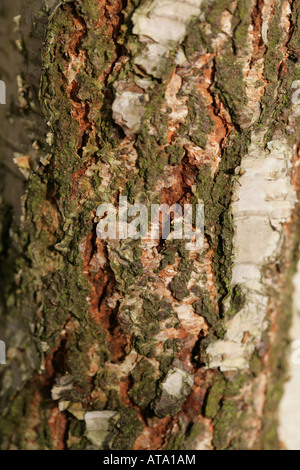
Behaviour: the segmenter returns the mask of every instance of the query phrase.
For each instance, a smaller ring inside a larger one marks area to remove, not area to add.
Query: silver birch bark
[[[287,373],[286,354],[292,307],[292,281],[298,261],[300,224],[298,199],[299,183],[299,21],[300,4],[298,0],[127,0],[85,0],[63,1],[21,2],[18,45],[25,64],[20,65],[18,118],[24,127],[22,138],[14,139],[15,161],[26,179],[20,226],[2,220],[5,248],[1,252],[4,282],[1,333],[7,345],[7,365],[1,368],[0,404],[1,408],[0,437],[2,449],[278,449],[277,411]],[[96,235],[98,205],[105,203],[117,205],[120,195],[127,196],[130,203],[181,205],[203,201],[205,208],[205,246],[200,253],[189,252],[180,241],[99,240]],[[16,132],[16,121],[10,119],[9,136]]]

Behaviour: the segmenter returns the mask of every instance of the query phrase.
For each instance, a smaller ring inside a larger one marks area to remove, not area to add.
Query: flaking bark
[[[10,231],[19,254],[0,253],[12,267],[6,278],[2,331],[8,350],[8,364],[1,368],[0,404],[1,408],[0,437],[2,449],[278,449],[277,410],[287,372],[286,355],[291,309],[291,286],[299,255],[299,116],[294,84],[300,79],[299,58],[299,0],[202,0],[165,2],[130,0],[82,0],[55,2],[33,2],[21,16],[23,81],[19,91],[24,125],[34,149],[20,147],[16,162],[27,178],[20,228]],[[96,207],[103,202],[117,204],[120,195],[127,195],[129,202],[182,204],[203,200],[205,207],[205,245],[202,253],[190,253],[181,242],[101,241],[96,236]],[[244,226],[252,227],[253,218],[260,219],[251,235],[256,243],[245,244]],[[266,206],[253,202],[260,190]],[[42,41],[41,70],[36,66]],[[39,104],[36,90],[39,83]]]

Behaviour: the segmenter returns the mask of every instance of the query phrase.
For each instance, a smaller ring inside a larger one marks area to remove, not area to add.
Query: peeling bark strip
[[[40,103],[49,127],[39,144],[39,153],[31,156],[19,238],[19,258],[14,267],[14,285],[7,284],[5,329],[8,363],[1,371],[0,403],[1,407],[0,438],[2,449],[278,449],[277,409],[287,371],[285,357],[291,313],[291,286],[299,255],[299,114],[298,86],[300,78],[299,57],[299,1],[275,0],[83,0],[52,2],[46,0],[47,26],[42,54]],[[117,204],[123,195],[133,204],[195,204],[201,199],[205,205],[205,248],[202,253],[187,251],[179,240],[100,240],[96,235],[96,208],[101,204]],[[20,18],[20,27],[23,32],[26,17]]]

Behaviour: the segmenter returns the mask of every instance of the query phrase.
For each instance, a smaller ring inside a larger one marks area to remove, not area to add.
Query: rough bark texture
[[[11,243],[1,246],[1,273],[5,278],[1,334],[8,347],[8,364],[0,368],[0,440],[2,449],[278,449],[277,410],[287,372],[285,356],[291,312],[292,279],[298,262],[300,223],[299,190],[299,37],[300,5],[299,0],[160,0],[86,0],[64,1],[46,0],[23,3],[18,46],[24,59],[22,80],[18,79],[20,104],[11,114],[17,113],[27,131],[20,146],[14,140],[15,161],[27,179],[20,226],[10,229]],[[102,241],[96,237],[96,207],[103,202],[118,204],[119,195],[127,195],[130,202],[180,204],[205,201],[205,247],[201,253],[188,252],[179,241]],[[1,216],[2,239],[6,241],[9,221]],[[8,8],[2,7],[3,18],[12,18]]]

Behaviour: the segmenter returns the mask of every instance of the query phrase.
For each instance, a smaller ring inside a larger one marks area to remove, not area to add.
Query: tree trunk
[[[1,337],[7,346],[7,364],[1,367],[0,406],[0,440],[2,449],[188,449],[278,449],[277,410],[287,373],[285,352],[289,341],[292,282],[299,256],[300,208],[297,195],[299,187],[299,1],[295,0],[71,0],[22,1],[18,47],[24,60],[18,81],[19,105],[0,106],[11,113],[6,125],[4,146],[27,178],[19,226],[2,216],[1,274],[4,280]],[[181,205],[203,201],[205,210],[205,241],[203,250],[189,251],[180,240],[101,240],[97,235],[97,207],[105,202],[118,206],[119,196],[127,196],[129,203]],[[3,80],[12,81],[17,73],[3,59]],[[12,199],[5,188],[2,202],[18,211],[18,197]],[[6,23],[17,3],[12,2],[1,12]],[[21,67],[20,57],[11,59]]]

